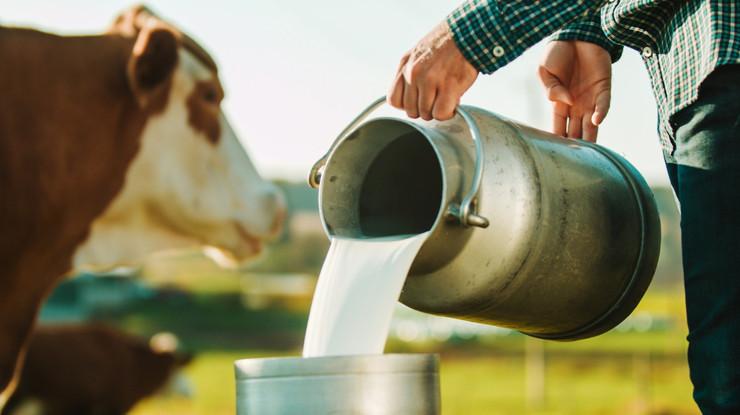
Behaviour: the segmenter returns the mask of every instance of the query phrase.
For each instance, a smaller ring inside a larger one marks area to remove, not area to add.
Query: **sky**
[[[314,161],[321,157],[344,126],[371,101],[386,93],[401,55],[460,3],[447,0],[377,0],[369,1],[335,0],[209,0],[149,0],[146,4],[198,40],[215,57],[226,92],[224,110],[255,163],[266,177],[303,181]],[[638,53],[627,49],[621,60],[614,65],[613,98],[610,112],[599,133],[599,143],[626,157],[653,184],[668,184],[656,133],[656,111],[646,71]],[[529,50],[515,62],[491,75],[482,76],[463,98],[463,104],[478,106],[540,129],[550,129],[550,106],[536,76],[536,69],[543,52],[543,42]],[[62,34],[91,34],[103,31],[118,13],[134,3],[121,0],[0,0],[0,24],[32,27]],[[387,114],[403,115],[398,111],[386,109]]]

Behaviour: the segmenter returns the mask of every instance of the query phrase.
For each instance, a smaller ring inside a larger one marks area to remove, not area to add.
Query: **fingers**
[[[421,118],[428,121],[434,119],[442,121],[450,119],[454,116],[454,111],[459,102],[459,98],[462,94],[452,89],[443,94],[436,86],[417,83],[418,87],[407,82],[402,69],[396,77],[388,95],[388,103],[393,107],[404,110],[410,118]]]
[[[594,101],[594,108],[592,113],[590,112],[585,114],[583,120],[583,126],[582,124],[584,139],[592,142],[596,142],[598,133],[598,127],[604,120],[610,108],[610,90],[606,89],[595,96]]]
[[[460,96],[461,95],[449,92],[440,92],[436,99],[433,109],[432,115],[434,119],[442,121],[451,119],[454,115],[454,112],[459,103]]]
[[[436,96],[437,92],[436,88],[432,88],[420,86],[418,93],[419,93],[419,100],[418,104],[419,114],[422,119],[429,121],[433,119],[433,110]]]
[[[577,130],[573,127],[568,127],[568,121],[573,103],[573,98],[567,88],[563,84],[560,79],[547,70],[544,66],[540,66],[538,71],[541,82],[547,91],[548,99],[553,102],[553,113],[552,130],[554,134],[562,136],[570,136],[571,132],[569,129],[574,130],[580,134],[580,126]]]
[[[465,57],[455,43],[447,22],[443,21],[421,40],[401,60],[387,100],[393,107],[404,109],[409,117],[416,118],[420,116],[426,120],[436,119],[443,120],[451,118],[462,95],[473,85],[479,74],[478,70]]]
[[[568,105],[573,105],[573,100],[570,94],[567,90],[564,85],[555,85],[548,89],[548,100],[555,102],[560,102],[564,103]]]
[[[395,78],[387,95],[387,102],[393,107],[399,109],[403,109],[403,100],[405,81],[403,74],[404,68],[410,57],[410,53],[406,53],[402,58],[397,69]]]
[[[560,79],[541,66],[538,71],[542,85],[546,88],[549,100],[553,102],[561,102],[569,105],[573,105],[573,99],[571,95]]]
[[[436,104],[437,96],[439,92],[438,88],[439,84],[434,77],[427,73],[419,73],[418,68],[410,68],[408,63],[406,67],[403,71],[405,80],[403,105],[408,117],[414,119],[420,117],[425,120],[429,121],[433,119],[442,120],[434,116]]]
[[[413,119],[418,118],[419,114],[418,103],[418,91],[416,87],[407,82],[404,86],[403,101],[403,108],[406,112],[407,116]]]
[[[568,131],[567,138],[573,138],[578,139],[582,138],[582,114],[575,114],[571,113],[568,124]]]
[[[561,136],[565,136],[567,129],[567,122],[569,111],[569,106],[561,102],[553,102],[553,122],[552,129],[554,134]]]
[[[598,131],[598,126],[592,122],[593,117],[593,113],[585,113],[582,119],[582,125],[583,139],[584,139],[590,142],[596,142]]]
[[[595,97],[595,109],[592,118],[592,123],[597,126],[601,124],[605,118],[609,110],[610,106],[610,101],[611,95],[609,90],[607,90],[602,92]]]
[[[405,82],[401,72],[399,72],[396,77],[393,83],[390,91],[387,95],[387,102],[393,107],[399,109],[403,109],[403,98]]]

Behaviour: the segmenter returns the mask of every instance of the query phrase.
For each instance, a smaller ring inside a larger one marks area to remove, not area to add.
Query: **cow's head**
[[[282,196],[276,187],[260,177],[219,106],[224,95],[215,64],[209,55],[190,38],[155,16],[145,7],[135,7],[118,18],[110,31],[111,36],[123,36],[136,39],[125,69],[130,91],[138,106],[150,113],[143,129],[139,151],[128,170],[124,187],[102,216],[95,221],[89,238],[76,254],[75,265],[133,265],[153,251],[206,245],[225,249],[241,260],[259,252],[262,240],[275,234],[279,229],[285,210]]]

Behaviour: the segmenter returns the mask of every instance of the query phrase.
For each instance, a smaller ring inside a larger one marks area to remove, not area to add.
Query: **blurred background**
[[[221,269],[196,251],[153,255],[141,268],[99,275],[85,274],[69,279],[53,293],[41,314],[43,324],[99,321],[145,337],[164,331],[176,334],[183,348],[195,354],[195,360],[185,370],[188,384],[184,392],[159,395],[136,406],[134,414],[234,414],[233,360],[250,356],[299,355],[314,283],[329,244],[319,222],[316,192],[305,185],[305,176],[312,163],[325,152],[337,133],[369,102],[386,92],[401,55],[457,5],[457,1],[423,0],[352,2],[333,0],[306,2],[151,0],[146,4],[195,38],[215,57],[226,92],[224,107],[236,131],[261,171],[285,190],[290,211],[283,236],[260,257],[238,269]],[[616,329],[595,339],[570,343],[542,342],[505,329],[428,316],[399,306],[386,350],[392,352],[440,352],[442,359],[441,375],[443,414],[695,414],[685,357],[687,332],[683,308],[679,219],[657,144],[655,108],[648,79],[637,52],[627,51],[615,67],[612,110],[600,131],[599,142],[625,156],[642,172],[655,191],[661,213],[664,240],[656,279],[638,309]],[[463,100],[467,104],[479,106],[541,129],[549,129],[549,108],[536,77],[536,65],[544,47],[538,44],[517,61],[492,76],[482,76]],[[62,34],[98,33],[131,2],[115,0],[33,0],[4,2],[0,24],[31,27]]]

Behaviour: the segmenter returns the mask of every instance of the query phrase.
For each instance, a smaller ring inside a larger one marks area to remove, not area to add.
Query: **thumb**
[[[592,123],[597,126],[601,124],[605,118],[609,110],[610,106],[610,101],[611,95],[609,90],[605,90],[596,96],[595,103],[594,112],[592,116]]]
[[[561,102],[569,105],[573,105],[573,100],[571,94],[559,78],[546,69],[543,65],[539,69],[540,80],[547,91],[548,99],[553,102]]]

